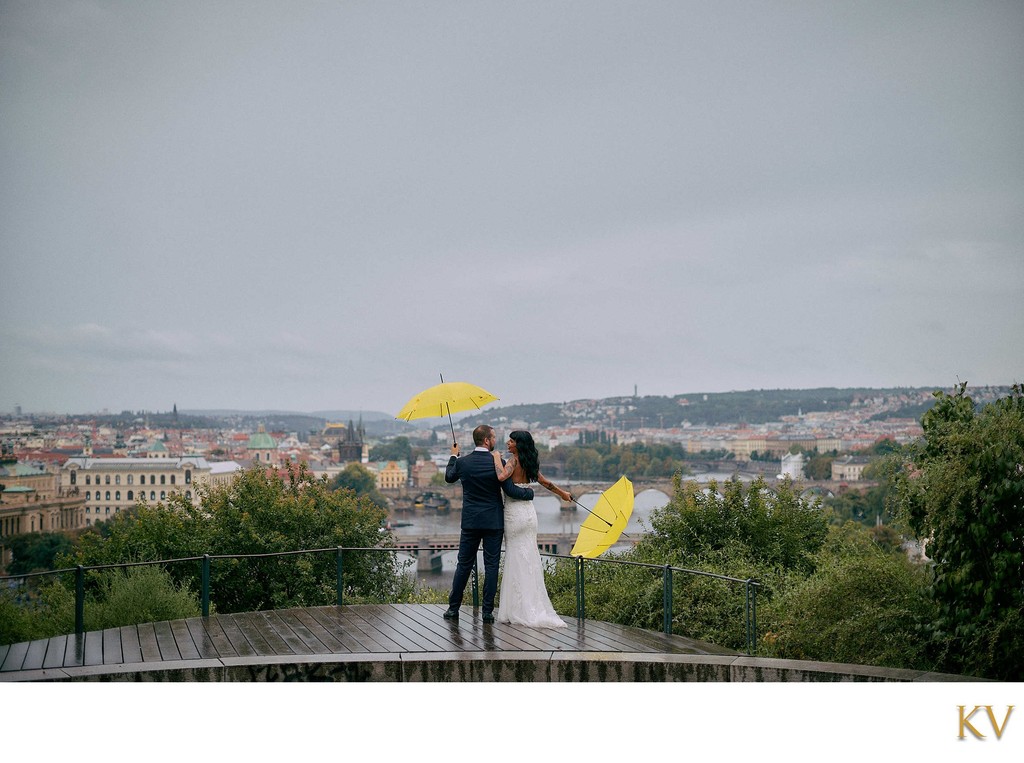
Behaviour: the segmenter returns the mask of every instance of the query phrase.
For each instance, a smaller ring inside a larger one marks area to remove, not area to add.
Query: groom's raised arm
[[[446,483],[456,483],[459,479],[457,464],[457,457],[452,454],[446,467],[444,476]]]
[[[459,453],[459,449],[457,444],[453,444],[448,464],[446,465],[445,474],[445,479],[446,483],[456,483],[459,479],[457,464]]]

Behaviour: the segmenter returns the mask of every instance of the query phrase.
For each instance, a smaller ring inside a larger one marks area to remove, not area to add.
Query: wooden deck
[[[741,656],[734,652],[680,637],[602,622],[565,617],[566,629],[535,629],[503,624],[483,624],[478,610],[464,605],[459,623],[444,621],[444,605],[346,605],[218,615],[121,627],[0,647],[0,681],[73,680],[556,680],[567,671],[572,681],[588,672],[580,664],[594,661],[605,667],[617,660],[650,665],[674,656],[718,656],[727,661]]]

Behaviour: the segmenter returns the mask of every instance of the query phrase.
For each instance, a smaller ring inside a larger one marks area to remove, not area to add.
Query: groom
[[[474,451],[460,459],[458,445],[453,443],[451,456],[445,471],[445,482],[452,483],[461,480],[463,492],[460,544],[448,610],[443,614],[444,619],[457,621],[466,585],[481,542],[483,546],[485,577],[483,596],[483,623],[492,623],[504,522],[502,489],[511,497],[521,500],[533,500],[533,490],[515,485],[511,479],[499,483],[491,453],[497,443],[494,428],[481,424],[473,431]]]

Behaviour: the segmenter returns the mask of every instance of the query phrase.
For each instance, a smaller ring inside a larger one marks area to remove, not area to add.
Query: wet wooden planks
[[[709,653],[687,639],[598,621],[580,621],[565,616],[566,629],[537,629],[505,624],[483,625],[480,611],[465,606],[457,623],[443,620],[444,605],[346,605],[217,615],[167,622],[141,624],[0,646],[0,674],[12,679],[17,672],[77,666],[106,666],[244,657],[363,654],[414,654],[465,652],[518,653],[541,652],[594,652],[692,654]]]

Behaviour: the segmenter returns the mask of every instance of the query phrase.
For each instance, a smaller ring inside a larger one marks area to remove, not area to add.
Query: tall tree
[[[934,563],[933,593],[940,609],[935,638],[943,646],[945,662],[950,668],[988,677],[1018,680],[1024,675],[1024,529],[1024,387],[1015,384],[1010,394],[977,410],[963,383],[951,394],[936,392],[937,403],[922,418],[923,437],[894,456],[894,501],[898,515],[925,544],[925,551]]]

